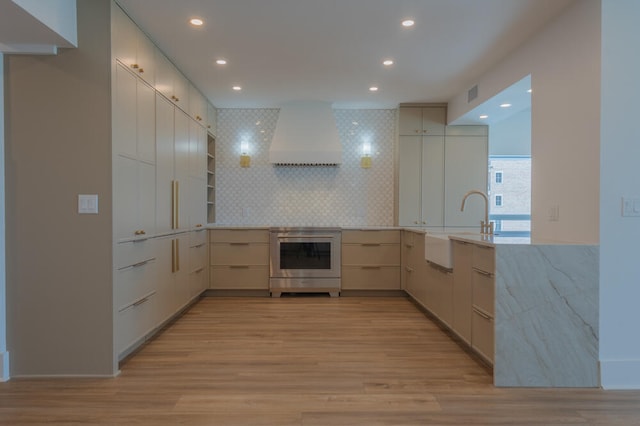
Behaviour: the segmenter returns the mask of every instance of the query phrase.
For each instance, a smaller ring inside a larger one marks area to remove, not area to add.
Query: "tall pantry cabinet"
[[[399,136],[398,165],[399,192],[398,203],[398,225],[420,227],[429,226],[472,226],[479,223],[484,214],[483,209],[478,200],[471,199],[464,212],[460,212],[460,207],[464,194],[472,188],[487,192],[488,158],[488,134],[486,126],[446,126],[446,106],[434,105],[430,106],[400,106],[398,128]]]
[[[207,103],[204,97],[146,37],[124,13],[114,4],[112,20],[113,51],[116,71],[113,80],[113,165],[114,257],[119,261],[114,267],[114,323],[115,349],[119,359],[127,355],[152,332],[186,306],[206,288],[208,281],[205,273],[207,264],[205,225],[206,219],[207,128],[208,124]]]

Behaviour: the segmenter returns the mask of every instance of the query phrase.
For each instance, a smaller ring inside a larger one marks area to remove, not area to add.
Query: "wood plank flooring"
[[[113,379],[16,379],[0,384],[0,425],[305,425],[586,425],[640,425],[640,391],[603,391],[599,389],[510,389],[493,387],[489,373],[455,343],[408,300],[401,297],[354,297],[210,298],[203,299],[123,365],[121,375]]]

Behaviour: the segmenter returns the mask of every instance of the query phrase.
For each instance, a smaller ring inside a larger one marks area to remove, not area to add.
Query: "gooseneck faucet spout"
[[[466,200],[469,196],[473,194],[477,194],[483,197],[485,205],[485,212],[484,219],[481,223],[481,234],[493,235],[494,231],[493,222],[489,222],[488,211],[488,204],[489,204],[487,195],[481,191],[477,190],[471,190],[464,195],[462,202],[460,211],[464,211],[465,204]]]

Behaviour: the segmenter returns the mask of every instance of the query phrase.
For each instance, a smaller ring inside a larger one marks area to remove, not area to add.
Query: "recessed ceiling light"
[[[225,65],[227,64],[227,60],[221,58],[216,60],[216,64],[221,65]]]
[[[415,25],[415,21],[411,19],[406,19],[402,21],[402,26],[407,27],[411,27]]]
[[[528,93],[532,93],[532,89],[528,89],[527,91]]]
[[[489,117],[489,116],[485,114],[486,115],[480,115],[479,118],[481,119],[485,119]]]
[[[394,64],[394,61],[389,59],[383,61],[383,65],[388,66],[390,66]]]
[[[242,89],[242,87],[240,86],[236,86],[238,85],[234,86],[231,88],[235,91],[241,91]]]
[[[512,106],[512,104],[508,103],[504,103],[499,106],[502,108],[507,108]]]
[[[379,88],[375,86],[373,86],[368,89],[372,92],[375,92],[379,90]]]
[[[204,23],[204,21],[202,19],[198,18],[193,18],[189,21],[191,25],[198,27],[203,25]]]

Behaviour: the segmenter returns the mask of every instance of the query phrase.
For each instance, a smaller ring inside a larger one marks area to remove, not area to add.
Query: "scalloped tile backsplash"
[[[278,109],[218,109],[218,123],[216,143],[216,223],[225,225],[288,226],[387,226],[393,225],[394,183],[394,150],[396,110],[333,110],[343,148],[343,163],[336,167],[277,167],[269,163],[268,153],[278,116]],[[367,169],[360,168],[362,146],[366,141],[371,145],[372,168]],[[239,162],[242,142],[248,146],[251,163],[250,168],[241,168]]]

